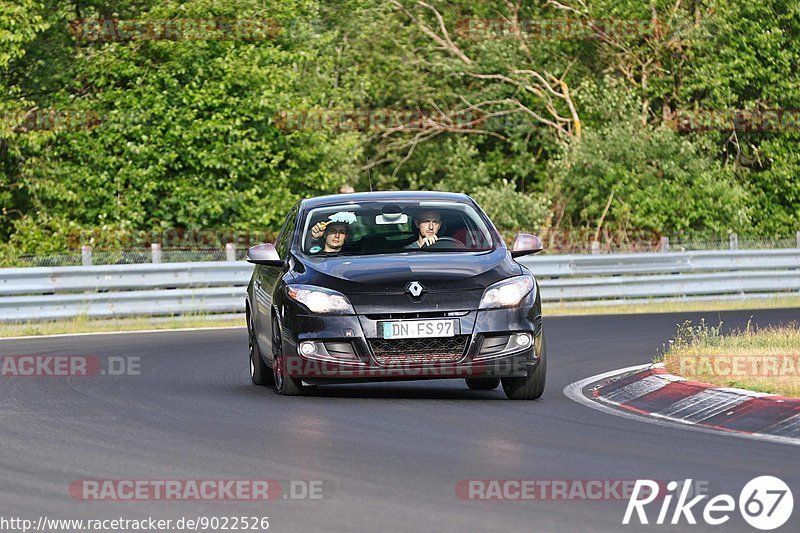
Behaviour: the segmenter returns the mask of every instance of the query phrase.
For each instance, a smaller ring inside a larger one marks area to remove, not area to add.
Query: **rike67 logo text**
[[[631,523],[650,524],[697,524],[696,512],[706,524],[713,525],[726,524],[737,507],[737,502],[732,495],[724,494],[717,495],[700,504],[708,496],[704,494],[689,498],[693,480],[688,479],[681,483],[672,481],[667,484],[667,494],[659,498],[659,484],[652,480],[637,480],[627,506],[622,523],[626,525]],[[760,476],[749,481],[740,492],[738,499],[738,510],[747,523],[760,530],[773,530],[785,524],[791,516],[793,508],[793,495],[787,484],[777,477],[769,476]],[[648,517],[646,507],[658,499],[661,504],[654,522],[652,514]],[[671,509],[675,496],[677,496],[675,506]]]

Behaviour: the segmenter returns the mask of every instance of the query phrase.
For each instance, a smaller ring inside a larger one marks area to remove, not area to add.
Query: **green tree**
[[[746,230],[748,220],[747,197],[742,186],[736,182],[731,168],[705,156],[710,147],[695,144],[673,130],[642,125],[635,122],[620,122],[586,132],[582,140],[570,144],[561,158],[551,162],[554,180],[552,193],[558,205],[557,211],[565,213],[565,225],[579,228],[609,227],[613,230],[650,230],[665,234],[693,237],[711,234],[717,235]]]

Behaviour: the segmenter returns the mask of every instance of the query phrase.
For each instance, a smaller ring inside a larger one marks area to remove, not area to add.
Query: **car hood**
[[[498,249],[490,252],[419,253],[415,252],[387,255],[331,257],[299,257],[294,273],[296,282],[326,287],[341,292],[349,297],[357,312],[403,312],[412,308],[418,312],[426,308],[441,310],[476,309],[484,289],[497,281],[521,274],[521,268],[513,260],[506,249]],[[424,287],[425,293],[422,298],[414,299],[406,291],[407,284],[415,280]]]

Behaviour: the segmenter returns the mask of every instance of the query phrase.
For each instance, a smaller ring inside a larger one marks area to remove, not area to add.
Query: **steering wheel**
[[[460,249],[466,249],[467,247],[459,240],[454,238],[448,237],[440,237],[435,243],[431,245],[423,248],[446,248],[453,249],[451,248]],[[448,244],[440,247],[440,243],[446,243]]]

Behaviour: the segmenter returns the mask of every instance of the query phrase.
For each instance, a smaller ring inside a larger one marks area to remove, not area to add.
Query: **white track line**
[[[98,332],[75,333],[61,334],[35,335],[8,337],[0,337],[0,340],[13,340],[36,339],[48,338],[71,337],[85,336],[108,335],[119,335],[126,334],[149,333],[172,332],[187,332],[196,331],[219,330],[242,329],[246,327],[244,324],[240,326],[215,326],[188,328],[171,328],[143,330],[120,331]]]
[[[567,385],[562,391],[569,399],[588,407],[609,414],[665,427],[682,429],[749,439],[800,446],[800,440],[781,436],[760,434],[750,434],[720,430],[662,418],[656,419],[646,415],[634,414],[621,408],[614,408],[584,396],[582,391],[586,386],[617,375],[643,370],[650,367],[650,364],[633,366],[596,375]]]

